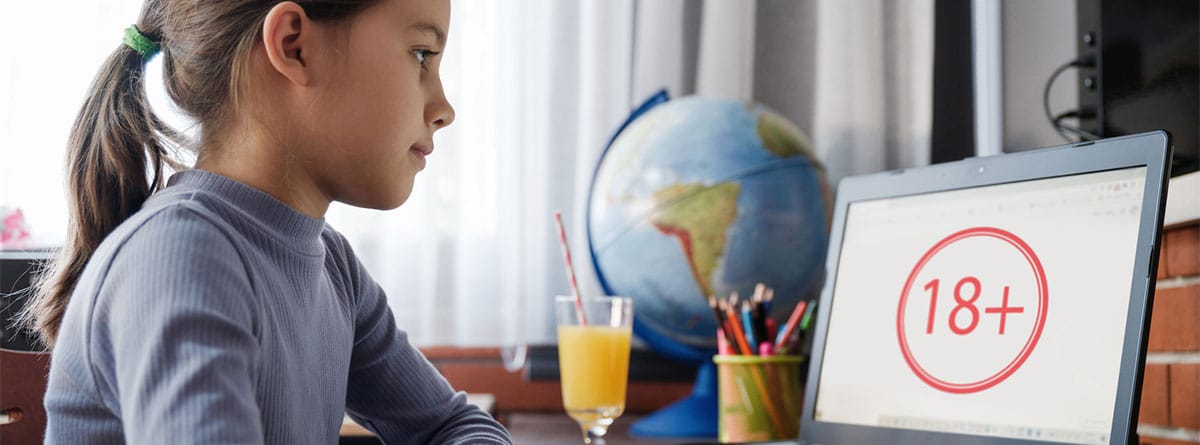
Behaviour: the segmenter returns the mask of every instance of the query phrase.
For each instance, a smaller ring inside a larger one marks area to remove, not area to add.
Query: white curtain
[[[722,1],[708,1],[704,3],[700,36],[699,60],[696,71],[698,95],[724,97],[746,101],[753,100],[753,84],[754,72],[756,0],[734,2]]]
[[[932,120],[933,0],[914,0],[899,2],[868,0],[817,0],[817,27],[816,88],[813,129],[813,143],[819,157],[825,161],[832,182],[845,176],[928,164],[930,132]]]
[[[672,97],[694,94],[723,97],[749,101],[753,99],[754,75],[756,0],[733,1],[643,0],[635,4],[635,30],[633,46],[634,56],[631,67],[633,80],[634,104],[665,88]],[[688,15],[694,11],[699,17],[698,23],[690,23],[694,18]],[[690,54],[694,47],[696,55]]]

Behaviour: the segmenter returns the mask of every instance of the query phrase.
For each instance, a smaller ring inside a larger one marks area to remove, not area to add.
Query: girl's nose
[[[433,124],[436,128],[440,129],[450,125],[453,121],[455,117],[455,113],[452,107],[447,102],[444,107],[445,111],[440,114],[433,122]]]
[[[435,130],[443,128],[451,124],[455,117],[455,112],[453,108],[446,99],[442,92],[438,90],[437,99],[432,102],[427,108],[427,112],[428,121],[433,125]]]

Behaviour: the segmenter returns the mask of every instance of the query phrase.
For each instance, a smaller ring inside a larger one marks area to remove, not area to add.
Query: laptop
[[[1169,134],[1160,131],[1051,148],[847,178],[839,184],[827,262],[827,276],[820,300],[801,422],[801,442],[815,444],[1099,444],[1136,443],[1136,422],[1171,150]]]

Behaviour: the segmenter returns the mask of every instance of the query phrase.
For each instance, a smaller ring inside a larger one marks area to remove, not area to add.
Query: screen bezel
[[[1154,285],[1159,238],[1162,225],[1171,150],[1170,135],[1163,130],[1141,134],[991,157],[976,158],[919,168],[845,178],[839,183],[826,264],[826,278],[821,293],[805,395],[801,429],[803,438],[810,442],[823,443],[940,444],[944,443],[1003,444],[1046,444],[1050,442],[818,421],[813,418],[822,367],[827,329],[849,205],[856,202],[884,199],[1145,166],[1146,173],[1135,260],[1112,426],[1109,438],[1110,443],[1125,443],[1135,437],[1137,413]]]

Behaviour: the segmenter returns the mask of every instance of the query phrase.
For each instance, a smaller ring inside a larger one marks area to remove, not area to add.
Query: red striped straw
[[[560,246],[566,271],[569,278],[570,285],[575,299],[577,314],[583,326],[587,326],[588,324],[582,305],[581,295],[574,270],[566,233],[562,219],[561,211],[555,211],[554,216],[559,236]]]

